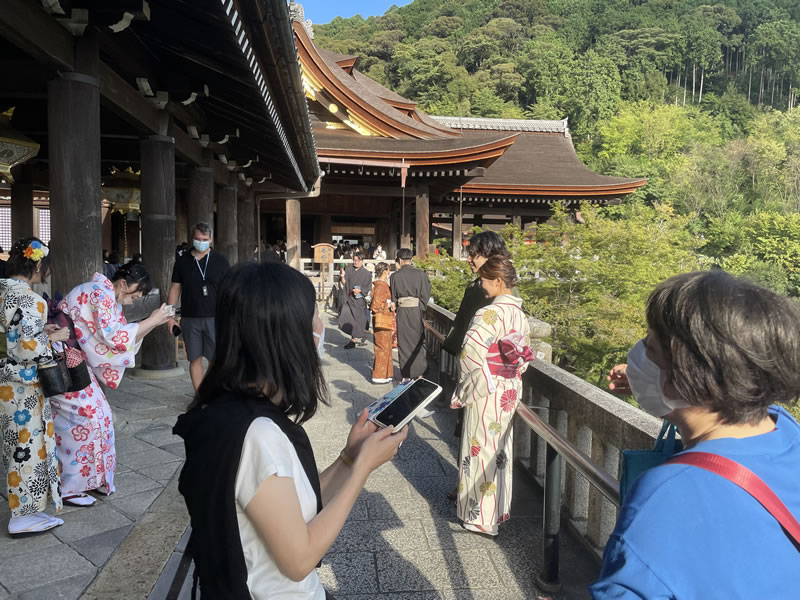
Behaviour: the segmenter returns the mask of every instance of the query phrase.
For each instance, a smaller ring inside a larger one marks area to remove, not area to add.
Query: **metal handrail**
[[[549,445],[553,447],[569,464],[604,496],[616,506],[620,507],[620,497],[619,482],[610,476],[606,471],[599,467],[585,454],[567,440],[553,427],[536,414],[527,405],[519,404],[517,412],[526,424]]]

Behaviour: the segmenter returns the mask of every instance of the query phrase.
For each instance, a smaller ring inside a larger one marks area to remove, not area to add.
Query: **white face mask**
[[[321,333],[313,332],[313,336],[318,337],[317,351],[320,359],[322,359],[324,354],[324,345],[325,329],[323,326]]]
[[[627,367],[626,374],[633,394],[637,402],[643,410],[656,417],[663,417],[676,409],[690,406],[681,400],[667,398],[663,392],[663,384],[664,376],[659,366],[646,356],[646,347],[643,340],[639,340],[627,354]]]

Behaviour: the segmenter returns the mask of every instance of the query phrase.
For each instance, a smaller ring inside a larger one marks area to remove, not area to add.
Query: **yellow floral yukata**
[[[12,517],[19,517],[45,511],[50,495],[58,512],[62,506],[54,429],[50,404],[44,399],[38,379],[37,365],[53,359],[48,336],[43,331],[47,318],[46,303],[27,283],[13,279],[1,279],[0,285],[0,425],[2,425],[3,461],[7,475],[8,497]]]
[[[451,403],[452,408],[465,408],[461,441],[457,509],[457,516],[465,523],[491,528],[508,519],[512,496],[513,431],[511,424],[522,391],[521,374],[528,364],[522,361],[503,375],[494,374],[494,365],[487,363],[487,357],[498,355],[498,342],[505,339],[516,338],[526,350],[529,345],[529,323],[521,307],[521,299],[506,294],[495,298],[492,304],[477,311],[466,334],[460,357],[460,379]]]

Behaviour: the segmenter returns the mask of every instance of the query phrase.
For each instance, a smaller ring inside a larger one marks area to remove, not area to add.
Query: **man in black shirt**
[[[192,232],[192,250],[177,258],[171,279],[172,283],[168,296],[168,304],[175,305],[181,299],[181,327],[186,349],[187,357],[190,362],[190,375],[195,390],[199,387],[204,375],[202,364],[203,356],[211,363],[215,355],[215,316],[216,300],[221,281],[230,268],[228,261],[222,254],[212,252],[213,230],[209,224],[201,222],[195,225]],[[167,326],[171,330],[178,324],[174,319],[170,319]]]

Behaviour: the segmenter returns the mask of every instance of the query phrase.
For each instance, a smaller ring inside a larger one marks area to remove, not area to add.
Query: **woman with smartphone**
[[[367,420],[368,412],[365,408],[350,432],[339,458],[320,474],[317,470],[314,454],[302,423],[313,417],[320,402],[327,403],[327,392],[320,365],[319,346],[323,325],[316,308],[314,287],[302,273],[282,264],[239,263],[223,280],[219,297],[216,326],[217,358],[200,386],[194,405],[178,419],[174,432],[185,440],[186,460],[178,484],[191,518],[192,531],[187,550],[193,557],[203,598],[304,598],[322,600],[328,597],[314,569],[334,542],[370,473],[393,456],[408,433],[406,428],[394,435],[392,426],[380,430]]]
[[[155,328],[167,322],[172,313],[164,304],[139,323],[128,323],[123,313],[123,306],[148,293],[152,286],[148,271],[139,263],[127,263],[116,270],[111,279],[97,272],[91,281],[78,285],[58,304],[58,309],[70,318],[74,325],[75,339],[89,368],[91,382],[84,390],[49,397],[53,412],[61,475],[61,483],[64,502],[76,506],[92,506],[97,500],[86,493],[95,490],[109,495],[115,491],[114,478],[116,467],[115,437],[111,410],[100,383],[112,389],[118,388],[126,368],[135,365],[135,355],[144,337]]]
[[[498,524],[508,519],[512,496],[513,435],[511,424],[522,390],[521,376],[533,356],[529,347],[530,341],[528,320],[522,309],[522,300],[511,293],[517,280],[511,260],[504,256],[492,256],[478,270],[482,287],[492,303],[477,311],[466,334],[460,357],[460,379],[451,404],[451,408],[465,408],[462,434],[457,495],[457,514],[466,530],[493,536],[498,534]]]

